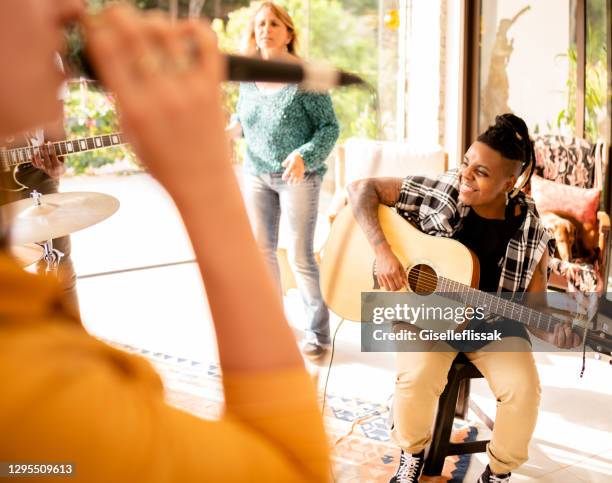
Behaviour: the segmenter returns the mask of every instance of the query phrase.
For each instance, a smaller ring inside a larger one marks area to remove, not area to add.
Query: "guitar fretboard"
[[[436,292],[441,292],[444,297],[452,299],[474,307],[482,307],[486,312],[505,317],[512,320],[518,321],[526,325],[548,332],[552,332],[554,327],[560,320],[548,314],[543,313],[509,300],[506,300],[499,296],[478,290],[458,282],[439,276]]]
[[[71,140],[58,141],[50,143],[49,150],[59,156],[63,156],[95,150],[124,144],[125,142],[121,133],[113,133],[109,134],[88,137]],[[46,145],[42,146],[32,146],[0,150],[0,163],[3,169],[7,170],[17,165],[32,162],[35,156],[41,156],[42,149],[47,149]]]

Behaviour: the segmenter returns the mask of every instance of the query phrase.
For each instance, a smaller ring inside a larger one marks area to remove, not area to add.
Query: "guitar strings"
[[[433,293],[438,287],[438,281],[445,283],[449,283],[451,286],[456,285],[465,287],[468,291],[476,291],[476,289],[452,280],[437,276],[431,267],[425,265],[429,270],[415,269],[411,269],[408,274],[409,287],[416,292],[413,287],[419,288],[419,281],[423,281],[430,290],[428,292]],[[551,328],[551,324],[555,324],[560,321],[549,314],[545,314],[525,306],[520,305],[512,301],[505,301],[498,296],[498,308],[500,305],[500,300],[503,308],[514,311],[514,306],[519,306],[519,311],[527,311],[529,318],[534,315],[540,319],[535,323],[539,326],[543,321],[546,325],[549,332]],[[433,274],[429,273],[430,269]],[[454,293],[452,291],[447,293]],[[476,296],[479,296],[477,292]]]
[[[94,144],[94,148],[90,148],[88,144],[86,149],[82,149],[79,144],[79,150],[69,151],[66,147],[67,154],[74,154],[95,149],[99,149],[118,146],[125,144],[122,139],[123,135],[121,132],[115,132],[113,133],[103,134],[88,136],[82,138],[72,139],[68,139],[57,141],[52,141],[39,146],[27,146],[5,149],[2,153],[3,164],[7,164],[7,167],[10,167],[29,162],[30,156],[34,156],[36,150],[44,150],[52,147],[55,154],[61,155],[61,148],[59,152],[56,148],[70,144],[72,145],[76,142],[86,142],[100,138],[107,138],[112,143],[107,146],[98,146]],[[13,153],[23,153],[23,156],[28,156],[28,159],[24,160],[17,154],[15,159],[11,159]],[[115,143],[112,138],[113,136],[117,137],[119,142]]]

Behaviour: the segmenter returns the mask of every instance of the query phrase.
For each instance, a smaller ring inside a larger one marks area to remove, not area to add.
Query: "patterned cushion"
[[[552,135],[535,137],[535,146],[536,164],[535,174],[549,180],[564,184],[586,188],[593,187],[595,179],[595,160],[594,147],[584,139]]]
[[[596,293],[601,284],[600,275],[597,262],[593,265],[588,263],[572,262],[564,261],[558,258],[551,258],[549,261],[549,269],[565,278],[567,280],[569,292]]]

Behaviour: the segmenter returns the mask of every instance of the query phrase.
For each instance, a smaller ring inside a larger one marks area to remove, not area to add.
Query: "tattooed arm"
[[[378,205],[383,204],[389,206],[394,206],[399,199],[402,182],[402,178],[369,178],[355,181],[349,184],[347,188],[350,203],[355,217],[359,224],[365,232],[366,236],[374,249],[381,244],[386,242],[385,238],[378,219]]]
[[[407,284],[405,271],[398,259],[393,253],[390,246],[385,237],[378,218],[378,205],[383,204],[389,206],[395,206],[399,199],[403,179],[399,178],[370,178],[353,182],[347,186],[350,203],[355,217],[373,248],[376,256],[377,277],[380,285],[388,290],[398,290]]]

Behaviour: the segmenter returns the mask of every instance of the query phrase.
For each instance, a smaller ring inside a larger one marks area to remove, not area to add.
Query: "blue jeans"
[[[319,282],[319,270],[313,254],[313,240],[318,211],[319,196],[322,176],[315,173],[306,173],[303,180],[297,186],[289,186],[281,177],[282,173],[268,173],[257,176],[245,173],[244,180],[246,203],[256,240],[280,287],[280,274],[277,256],[277,250],[281,210],[287,214],[289,233],[288,257],[306,310],[306,341],[324,345],[330,344],[329,319],[329,312],[322,299]]]

